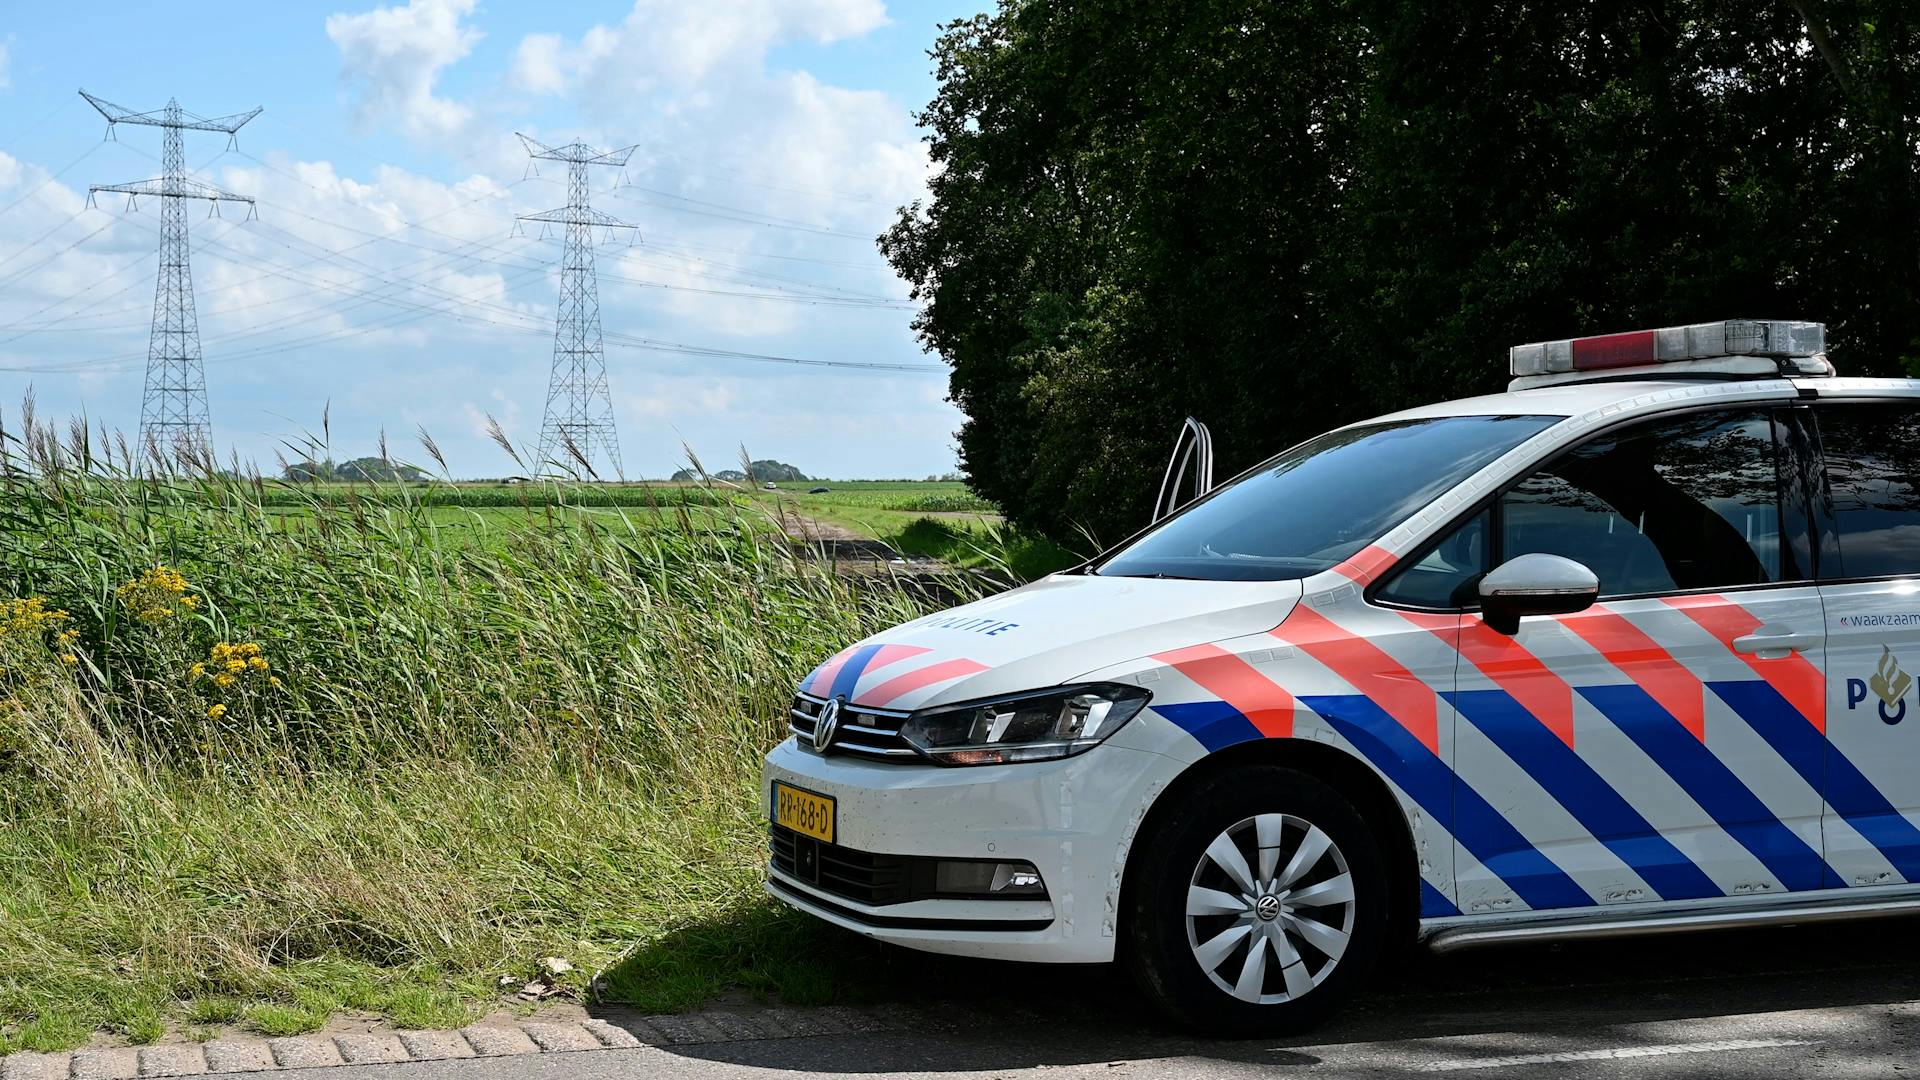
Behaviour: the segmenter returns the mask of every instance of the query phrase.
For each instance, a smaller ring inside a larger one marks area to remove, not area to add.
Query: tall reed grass
[[[68,1045],[103,1027],[135,1040],[156,1037],[165,1023],[237,1020],[274,1033],[319,1025],[334,1008],[365,1008],[414,1024],[453,1022],[486,1002],[497,978],[557,953],[587,970],[649,941],[739,934],[740,920],[771,919],[756,883],[764,857],[757,761],[782,736],[792,685],[812,664],[846,642],[939,605],[923,586],[885,576],[844,576],[795,550],[738,502],[630,508],[562,522],[538,511],[448,529],[443,501],[404,485],[338,490],[275,482],[202,463],[170,468],[75,426],[59,432],[27,421],[0,434],[0,600],[38,613],[16,627],[0,609],[0,1049]],[[674,968],[673,985],[623,984],[651,1006],[687,1005],[760,962],[718,949],[710,971]],[[955,579],[933,591],[948,597],[974,587]]]

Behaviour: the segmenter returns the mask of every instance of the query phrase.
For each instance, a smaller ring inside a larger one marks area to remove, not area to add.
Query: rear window
[[[1284,453],[1197,502],[1106,559],[1093,571],[1102,576],[1268,581],[1302,578],[1336,566],[1508,451],[1564,418],[1559,416],[1505,415],[1445,417],[1365,425],[1328,433]]]
[[[1838,549],[1824,552],[1820,575],[1825,578],[1868,578],[1920,575],[1920,409],[1910,402],[1895,404],[1842,404],[1822,406],[1817,414]]]

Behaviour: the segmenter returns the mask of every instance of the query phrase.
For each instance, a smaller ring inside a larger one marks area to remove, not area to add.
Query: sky
[[[912,334],[913,303],[873,243],[901,205],[924,195],[930,161],[912,116],[936,90],[927,53],[942,23],[978,12],[988,0],[410,0],[404,3],[203,0],[188,14],[138,4],[93,6],[82,19],[56,5],[0,0],[0,419],[15,421],[30,390],[41,418],[85,416],[92,425],[132,434],[138,426],[157,263],[159,203],[104,194],[88,207],[89,184],[122,184],[159,175],[160,129],[105,123],[78,88],[138,113],[177,101],[204,117],[264,108],[230,146],[221,134],[188,132],[185,159],[197,179],[257,199],[257,221],[236,205],[190,204],[193,271],[215,447],[271,472],[324,432],[335,460],[375,453],[383,432],[393,458],[429,464],[416,432],[429,432],[456,478],[503,476],[520,471],[488,435],[490,419],[525,448],[537,444],[552,353],[561,242],[514,218],[566,204],[565,165],[531,162],[516,131],[545,143],[635,148],[625,169],[593,169],[593,208],[637,226],[601,238],[596,254],[611,395],[627,477],[662,478],[695,454],[714,471],[751,457],[780,459],[823,478],[916,477],[952,471],[959,413],[946,399],[946,368]],[[802,365],[711,353],[905,367],[908,371]]]

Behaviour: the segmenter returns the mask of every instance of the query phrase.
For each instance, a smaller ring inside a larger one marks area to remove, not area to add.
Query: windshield
[[[1105,560],[1093,572],[1102,576],[1183,578],[1224,581],[1272,581],[1307,577],[1344,561],[1493,460],[1564,417],[1519,415],[1445,417],[1371,424],[1328,433],[1284,453],[1197,502]]]

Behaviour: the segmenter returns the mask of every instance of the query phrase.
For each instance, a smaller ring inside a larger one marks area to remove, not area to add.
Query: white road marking
[[[1814,1045],[1813,1041],[1782,1039],[1744,1039],[1689,1043],[1641,1046],[1453,1060],[1423,1065],[1419,1071],[1436,1072],[1501,1068],[1514,1066],[1736,1051]]]

